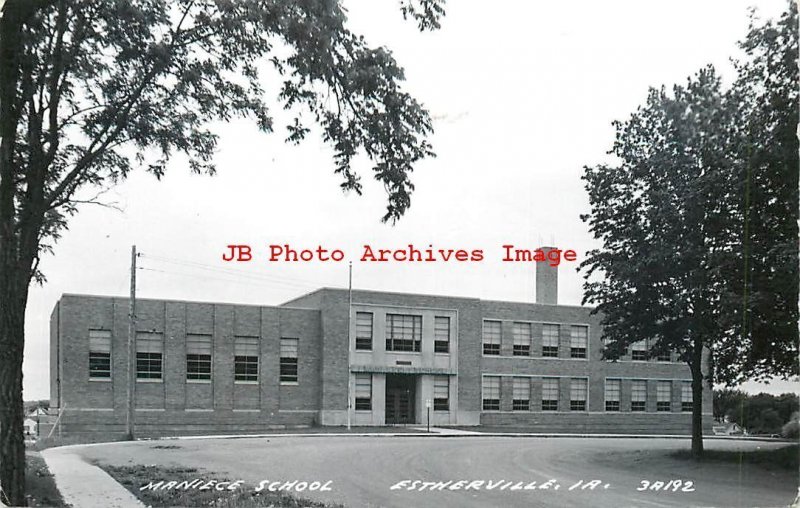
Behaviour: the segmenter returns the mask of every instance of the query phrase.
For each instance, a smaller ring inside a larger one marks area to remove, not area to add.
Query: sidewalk
[[[52,448],[41,451],[41,455],[45,461],[65,502],[76,508],[140,508],[145,506],[136,497],[100,468],[86,462],[68,448]]]

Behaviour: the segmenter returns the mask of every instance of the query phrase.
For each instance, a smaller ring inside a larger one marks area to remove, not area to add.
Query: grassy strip
[[[54,479],[41,455],[35,453],[27,452],[26,457],[25,490],[28,501],[28,506],[39,507],[55,507],[59,508],[69,506],[64,501],[61,495],[56,487]]]
[[[187,506],[199,506],[223,508],[231,507],[318,508],[342,508],[341,504],[334,504],[298,498],[283,492],[254,492],[251,486],[244,486],[234,491],[200,490],[195,489],[185,490],[170,489],[166,490],[140,490],[141,487],[162,479],[173,481],[191,481],[199,478],[208,479],[214,478],[220,481],[230,481],[229,479],[193,468],[169,467],[154,465],[116,466],[97,464],[144,503],[149,506],[156,507]]]
[[[701,460],[704,462],[722,462],[742,464],[753,464],[762,466],[769,469],[777,469],[797,471],[800,467],[800,445],[790,445],[781,448],[747,451],[735,451],[705,450]],[[691,459],[691,452],[688,450],[682,450],[672,454],[674,457],[682,459]]]

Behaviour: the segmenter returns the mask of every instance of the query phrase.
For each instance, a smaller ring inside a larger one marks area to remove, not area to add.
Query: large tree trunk
[[[702,341],[696,338],[690,362],[690,368],[692,375],[692,390],[693,394],[692,409],[692,456],[696,459],[702,458],[703,452],[702,405],[703,391],[702,354]]]
[[[22,371],[24,336],[24,316],[28,290],[28,286],[0,281],[0,358],[0,484],[3,494],[3,502],[15,506],[25,506],[26,502],[24,491],[25,481],[25,448],[23,434],[23,424]]]

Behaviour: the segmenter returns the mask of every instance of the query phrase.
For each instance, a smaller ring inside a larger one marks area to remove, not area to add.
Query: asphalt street
[[[316,437],[293,437],[187,440],[120,443],[73,449],[87,460],[113,465],[150,464],[199,468],[198,478],[243,480],[242,489],[273,488],[297,480],[294,489],[313,482],[328,483],[329,491],[291,493],[306,498],[340,502],[349,507],[563,507],[685,507],[689,506],[750,507],[790,506],[798,491],[798,472],[766,469],[762,466],[732,463],[697,463],[669,456],[672,451],[689,448],[689,439],[490,437]],[[786,444],[751,441],[706,440],[707,450],[750,450],[769,448]]]

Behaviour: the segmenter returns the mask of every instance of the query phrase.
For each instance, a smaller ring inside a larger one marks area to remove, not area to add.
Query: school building
[[[220,433],[255,433],[269,429],[302,426],[377,426],[398,424],[448,426],[504,426],[531,432],[689,434],[691,430],[691,377],[688,366],[671,353],[650,357],[647,343],[635,343],[620,361],[603,361],[600,320],[588,307],[557,304],[557,267],[536,262],[536,303],[493,301],[470,298],[355,290],[322,288],[278,306],[266,306],[137,299],[134,343],[129,344],[129,302],[127,298],[64,294],[51,316],[51,408],[61,413],[59,433],[66,434],[125,435],[127,415],[131,414],[136,437]],[[712,428],[711,390],[706,386],[703,399],[704,427]]]

